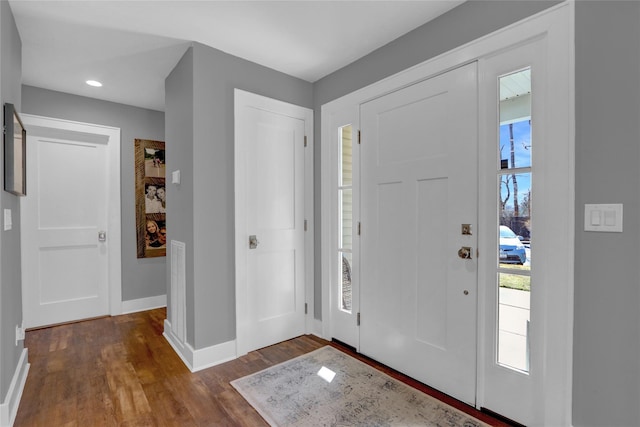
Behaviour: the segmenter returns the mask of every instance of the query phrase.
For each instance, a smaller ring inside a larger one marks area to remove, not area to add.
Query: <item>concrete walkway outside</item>
[[[528,362],[527,335],[528,323],[530,319],[530,292],[505,288],[500,288],[499,301],[499,329],[498,362],[504,365],[524,371],[528,371]]]

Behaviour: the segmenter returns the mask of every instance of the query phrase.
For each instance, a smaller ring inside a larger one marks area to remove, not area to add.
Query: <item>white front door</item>
[[[240,354],[290,339],[306,333],[306,274],[305,245],[306,241],[305,210],[305,140],[310,110],[278,102],[242,92],[249,102],[237,101],[236,118],[236,228],[238,335],[238,349]],[[297,115],[286,109],[299,110]]]
[[[110,245],[120,245],[119,230],[110,230],[110,186],[111,156],[109,144],[117,144],[107,136],[87,133],[86,125],[80,125],[81,131],[40,127],[44,121],[25,116],[28,137],[27,146],[27,181],[29,185],[27,195],[21,202],[22,240],[23,300],[25,327],[36,327],[110,314]],[[63,126],[68,128],[71,122],[64,122]]]
[[[476,333],[477,273],[476,250],[477,225],[477,78],[475,62],[368,102],[361,106],[362,208],[360,306],[361,311],[360,348],[362,353],[470,404],[475,404],[476,370]],[[470,234],[463,234],[462,225],[469,224]],[[468,247],[468,260],[463,252]]]

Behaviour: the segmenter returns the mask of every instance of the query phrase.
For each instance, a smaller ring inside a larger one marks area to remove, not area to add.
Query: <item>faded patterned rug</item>
[[[436,399],[409,386],[330,346],[325,347],[248,376],[232,381],[232,385],[271,426],[414,426],[479,427],[488,425]]]

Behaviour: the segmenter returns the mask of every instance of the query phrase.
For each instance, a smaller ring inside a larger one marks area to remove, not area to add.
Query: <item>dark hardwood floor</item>
[[[504,426],[505,424],[401,374],[354,353],[345,347],[313,336],[304,336],[252,352],[238,359],[194,373],[189,371],[162,335],[166,309],[157,309],[144,312],[97,319],[26,332],[26,340],[31,366],[17,416],[15,426],[212,426],[267,426],[266,422],[255,411],[230,385],[230,381],[298,356],[326,345],[332,345],[395,377],[495,426]]]

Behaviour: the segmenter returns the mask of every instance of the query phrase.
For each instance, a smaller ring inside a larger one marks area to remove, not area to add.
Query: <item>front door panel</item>
[[[475,62],[361,105],[362,155],[361,315],[360,346],[363,353],[468,403],[475,403],[476,359],[476,311],[477,293],[476,234],[473,230],[477,220],[477,78]],[[457,253],[462,247],[472,248],[467,259]],[[471,224],[471,234],[462,234],[462,224]]]

